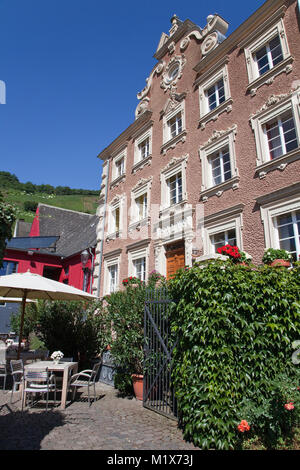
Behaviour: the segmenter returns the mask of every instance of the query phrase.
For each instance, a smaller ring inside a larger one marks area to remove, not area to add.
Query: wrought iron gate
[[[143,406],[173,419],[177,419],[177,405],[174,391],[171,383],[172,361],[172,353],[175,343],[170,331],[170,324],[169,320],[171,299],[168,298],[167,288],[161,288],[153,290],[148,290],[146,295],[144,315],[144,349],[145,353],[144,372]]]

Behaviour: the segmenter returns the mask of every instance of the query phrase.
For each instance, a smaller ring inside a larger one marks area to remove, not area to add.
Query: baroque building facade
[[[251,255],[254,263],[259,264],[265,249],[271,247],[288,249],[296,260],[300,254],[300,163],[300,87],[299,6],[296,0],[268,0],[238,28],[226,38],[228,23],[217,14],[208,16],[206,25],[203,29],[189,20],[181,21],[175,14],[172,18],[169,34],[163,33],[154,56],[157,62],[146,81],[146,86],[137,96],[139,100],[134,121],[98,156],[103,162],[93,292],[101,297],[121,288],[123,279],[131,275],[146,280],[150,272],[155,270],[169,277],[180,267],[191,266],[194,260],[217,256],[217,248],[227,243],[234,244]]]

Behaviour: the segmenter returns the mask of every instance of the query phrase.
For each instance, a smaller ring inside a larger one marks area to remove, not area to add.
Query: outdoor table
[[[58,372],[63,372],[63,379],[61,397],[61,409],[65,409],[66,405],[67,396],[68,390],[68,381],[70,373],[74,374],[78,372],[78,362],[65,362],[64,363],[62,359],[57,365],[52,361],[39,361],[29,364],[25,366],[25,370],[35,371],[36,370],[45,370],[47,367],[49,371]]]

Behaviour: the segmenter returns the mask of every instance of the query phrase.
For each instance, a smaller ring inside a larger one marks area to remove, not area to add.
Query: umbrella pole
[[[27,291],[25,289],[24,294],[22,300],[22,304],[21,319],[19,337],[19,342],[18,346],[17,359],[20,359],[21,344],[23,332],[24,317],[25,313],[26,299],[27,295]]]

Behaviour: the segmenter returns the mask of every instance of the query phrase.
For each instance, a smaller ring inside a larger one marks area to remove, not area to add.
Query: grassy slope
[[[22,191],[0,187],[0,191],[3,195],[5,200],[13,205],[17,208],[18,213],[17,218],[23,219],[27,222],[32,222],[35,213],[31,212],[24,212],[24,201],[33,201],[59,207],[86,213],[95,214],[96,212],[98,197],[96,196],[72,195],[58,196],[41,193],[27,194]]]

